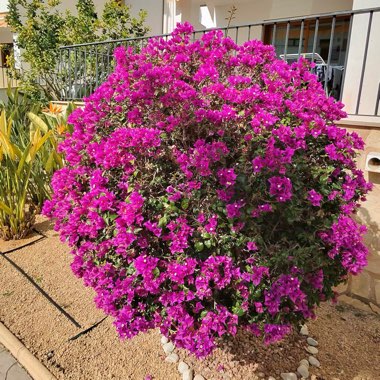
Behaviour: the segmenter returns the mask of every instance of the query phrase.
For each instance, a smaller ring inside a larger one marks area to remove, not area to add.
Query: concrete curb
[[[18,338],[16,338],[0,321],[0,343],[4,345],[10,352],[15,358],[25,369],[34,380],[57,380],[48,370],[21,342]]]

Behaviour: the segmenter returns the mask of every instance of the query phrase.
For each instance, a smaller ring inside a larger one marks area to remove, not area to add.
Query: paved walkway
[[[32,380],[25,370],[18,364],[16,360],[0,343],[0,380]]]

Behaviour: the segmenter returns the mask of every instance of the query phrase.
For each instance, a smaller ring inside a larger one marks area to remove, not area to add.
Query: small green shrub
[[[28,63],[20,70],[16,69],[14,64],[15,58],[12,53],[10,59],[12,69],[9,74],[20,81],[23,89],[33,95],[36,99],[43,98],[59,100],[62,96],[61,78],[57,75],[57,64],[58,60],[64,60],[66,66],[70,67],[64,76],[70,76],[72,80],[77,76],[77,70],[83,70],[83,67],[74,67],[74,62],[68,62],[65,55],[60,55],[59,47],[61,46],[115,39],[145,36],[149,29],[145,24],[146,12],[141,9],[137,17],[131,17],[131,6],[122,4],[115,0],[109,0],[105,2],[103,12],[97,13],[93,0],[76,0],[76,11],[75,15],[68,10],[64,11],[60,10],[63,1],[55,0],[51,1],[37,0],[8,0],[8,8],[7,23],[18,36],[17,43],[21,51],[22,63]],[[86,57],[86,77],[89,82],[95,75],[94,55],[89,51],[84,53]]]
[[[46,142],[52,132],[44,133],[38,128],[30,132],[30,139],[27,141],[21,138],[16,142],[13,140],[14,134],[12,132],[14,125],[12,118],[7,118],[4,109],[0,117],[0,161],[1,165],[0,178],[0,237],[6,240],[14,238],[17,239],[25,237],[34,223],[34,219],[37,209],[37,205],[30,200],[31,188],[36,185],[32,180],[37,178],[37,172],[35,163],[37,162],[37,154]]]
[[[33,225],[36,214],[40,209],[44,201],[50,197],[50,182],[52,174],[55,170],[63,167],[63,160],[57,149],[59,141],[63,139],[66,132],[70,132],[67,122],[67,117],[75,107],[71,103],[63,114],[60,107],[52,106],[45,110],[41,110],[41,105],[33,102],[28,96],[21,94],[17,91],[9,93],[7,104],[1,104],[0,131],[0,237],[6,240],[23,238],[27,235]]]

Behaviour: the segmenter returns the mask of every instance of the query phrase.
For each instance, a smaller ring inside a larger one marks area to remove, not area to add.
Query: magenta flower
[[[307,198],[313,206],[315,206],[319,207],[321,204],[322,199],[323,199],[322,195],[317,192],[313,189],[308,192],[308,196]]]
[[[233,186],[235,183],[236,177],[237,177],[234,171],[234,169],[230,169],[224,168],[225,169],[221,169],[218,171],[218,175],[219,181],[221,185],[226,187]]]
[[[247,243],[247,249],[250,251],[254,251],[258,250],[258,248],[255,242],[250,241],[250,242]]]
[[[269,191],[270,195],[276,198],[278,202],[285,202],[290,199],[291,199],[292,195],[292,184],[290,179],[286,177],[280,177],[276,176],[278,177],[273,177],[269,179],[270,187]]]
[[[85,102],[85,107],[76,109],[69,119],[74,128],[58,148],[65,156],[66,167],[56,172],[52,180],[53,197],[44,204],[44,213],[55,219],[55,228],[72,249],[72,271],[94,290],[96,305],[113,318],[116,330],[121,338],[131,338],[140,333],[157,328],[174,343],[200,357],[209,355],[221,339],[236,335],[238,327],[243,327],[269,344],[283,338],[296,325],[313,316],[317,303],[333,298],[333,287],[349,275],[359,273],[366,264],[368,250],[363,243],[365,228],[350,218],[371,188],[356,165],[355,157],[364,144],[359,136],[336,126],[336,121],[346,116],[342,104],[327,96],[307,62],[302,59],[290,65],[278,59],[272,46],[253,40],[239,46],[220,31],[207,32],[194,42],[190,23],[179,24],[169,39],[153,38],[138,52],[131,47],[115,49],[115,69]]]

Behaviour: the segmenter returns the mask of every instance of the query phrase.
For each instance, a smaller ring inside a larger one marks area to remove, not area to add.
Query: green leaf
[[[47,133],[49,130],[48,125],[38,116],[31,112],[28,112],[27,115],[33,124],[45,133]]]
[[[203,310],[200,314],[200,318],[202,319],[207,316],[208,312],[207,310]]]
[[[201,252],[204,248],[204,244],[202,242],[198,242],[195,244],[195,248],[197,252]]]
[[[212,241],[210,240],[206,240],[204,243],[207,248],[211,248],[212,245]]]
[[[13,213],[12,209],[9,208],[4,202],[0,201],[0,209],[7,213],[8,215],[12,215]]]
[[[162,228],[162,227],[166,226],[166,225],[168,222],[168,217],[165,215],[159,219],[158,226]]]
[[[188,198],[184,198],[181,203],[182,210],[183,208],[184,210],[188,209],[189,205],[189,201],[190,202]]]
[[[235,315],[239,316],[239,317],[244,315],[245,313],[244,311],[238,303],[237,305],[232,307],[232,311]]]

